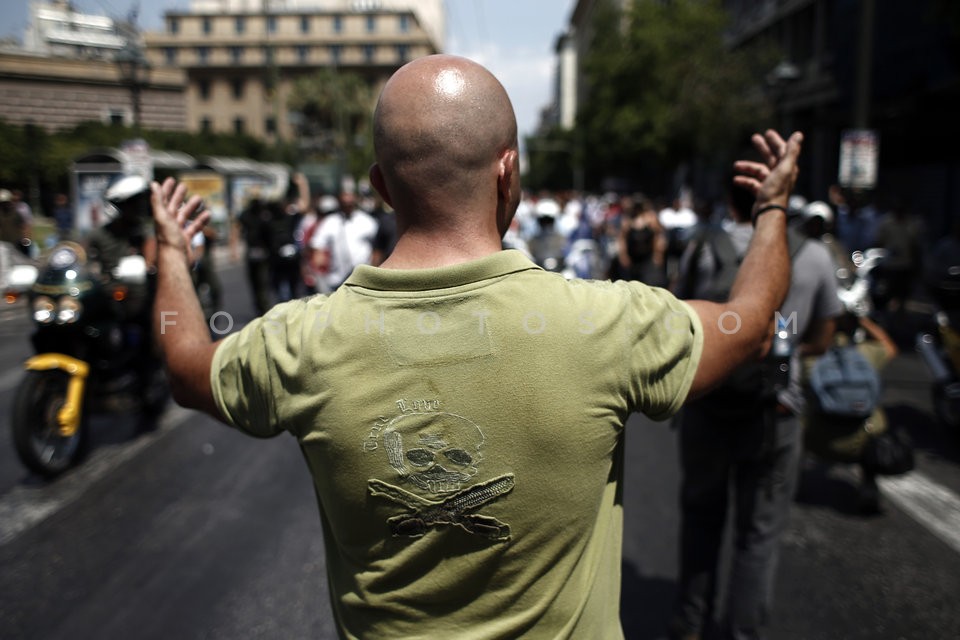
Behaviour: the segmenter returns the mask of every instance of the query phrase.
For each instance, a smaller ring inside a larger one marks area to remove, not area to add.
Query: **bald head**
[[[510,100],[500,82],[484,67],[467,59],[448,55],[435,55],[414,60],[397,71],[384,86],[374,115],[374,145],[379,168],[398,212],[406,208],[422,211],[425,203],[435,204],[447,197],[465,200],[475,197],[490,197],[486,190],[495,189],[493,178],[505,153],[517,150],[517,124]]]

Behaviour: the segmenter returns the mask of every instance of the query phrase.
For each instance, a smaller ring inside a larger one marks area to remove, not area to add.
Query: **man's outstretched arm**
[[[739,174],[734,179],[734,183],[753,192],[756,198],[755,213],[770,205],[781,207],[767,210],[759,215],[749,249],[738,272],[728,302],[716,303],[699,300],[689,301],[701,320],[704,332],[703,352],[689,395],[693,397],[707,391],[725,378],[740,364],[761,357],[769,346],[772,335],[774,315],[785,297],[790,284],[790,261],[786,238],[786,206],[797,177],[797,164],[803,135],[796,132],[785,142],[777,132],[769,130],[763,134],[754,134],[752,141],[762,157],[762,162],[738,161],[734,166]]]
[[[175,401],[182,406],[203,411],[218,419],[223,419],[214,401],[210,381],[211,362],[217,346],[211,339],[190,273],[190,240],[208,221],[210,212],[202,211],[194,218],[203,205],[199,196],[193,196],[185,203],[186,186],[168,178],[162,185],[155,182],[151,185],[151,201],[156,230],[157,252],[157,289],[154,307],[154,331],[163,355]]]

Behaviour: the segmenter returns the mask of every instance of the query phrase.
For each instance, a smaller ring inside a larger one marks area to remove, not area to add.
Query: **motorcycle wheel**
[[[57,420],[57,413],[66,401],[69,374],[58,370],[46,371],[29,371],[17,389],[13,407],[12,428],[15,448],[21,462],[30,470],[46,478],[52,478],[64,472],[79,460],[85,449],[87,430],[86,414],[82,415],[78,429],[71,437],[60,436]]]
[[[954,430],[960,430],[960,383],[953,383],[945,385],[938,385],[934,387],[933,394],[933,405],[937,418],[947,427]]]

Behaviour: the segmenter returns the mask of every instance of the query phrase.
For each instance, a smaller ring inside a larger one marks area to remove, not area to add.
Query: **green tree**
[[[229,134],[192,133],[180,131],[145,130],[137,132],[133,128],[97,122],[83,122],[71,128],[50,133],[38,126],[30,124],[19,126],[0,120],[0,157],[5,158],[0,164],[0,186],[20,188],[27,192],[37,188],[43,210],[49,207],[55,192],[69,192],[71,166],[76,158],[98,148],[119,147],[125,141],[142,136],[153,149],[183,152],[195,157],[208,155],[238,157],[261,161],[280,161],[295,165],[296,157],[291,149],[278,146],[270,146],[249,136]]]
[[[325,69],[299,79],[294,85],[287,103],[289,110],[297,115],[297,135],[301,143],[301,155],[305,160],[322,161],[336,164],[341,174],[346,173],[356,178],[365,175],[373,159],[372,140],[369,133],[373,100],[371,87],[358,74],[333,69]]]
[[[731,147],[738,147],[746,132],[769,123],[770,109],[757,79],[771,66],[772,57],[729,50],[723,38],[729,19],[718,0],[633,0],[623,12],[610,0],[603,2],[595,15],[592,42],[583,64],[589,94],[577,118],[584,142],[583,154],[589,181],[594,184],[605,176],[661,178],[675,166],[697,160],[725,157]]]
[[[568,189],[572,186],[576,186],[579,180],[575,172],[579,165],[575,156],[577,149],[574,138],[575,132],[562,130],[558,128],[539,136],[526,137],[525,142],[528,165],[524,179],[525,186],[535,191],[543,189],[557,191]]]

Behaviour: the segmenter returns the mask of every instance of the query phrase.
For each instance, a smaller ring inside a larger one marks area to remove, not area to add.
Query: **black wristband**
[[[784,206],[776,204],[767,204],[755,210],[752,215],[752,221],[755,226],[757,220],[762,214],[772,210],[780,210],[786,215],[788,212],[787,208]]]

